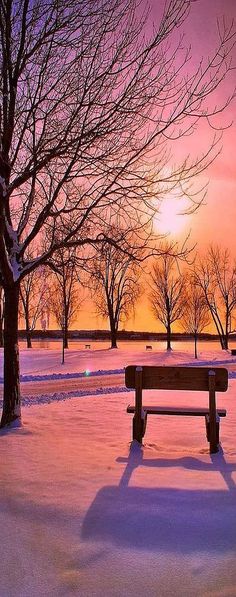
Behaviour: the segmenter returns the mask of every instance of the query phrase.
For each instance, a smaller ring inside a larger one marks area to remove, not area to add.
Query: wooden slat
[[[209,390],[209,371],[214,371],[216,376],[215,379],[216,384],[215,388],[217,392],[225,392],[228,387],[228,372],[225,368],[209,367],[184,367],[178,366],[174,367],[166,366],[143,366],[142,385],[143,389],[187,390],[196,391]],[[127,388],[135,388],[135,372],[137,365],[131,365],[125,368],[125,383]]]
[[[147,406],[143,406],[143,411],[148,414],[164,415],[168,415],[197,416],[204,416],[209,415],[209,408],[205,408],[183,407],[165,407]],[[226,417],[226,409],[216,409],[218,416],[222,417]],[[135,413],[135,407],[130,404],[127,408],[127,413]]]

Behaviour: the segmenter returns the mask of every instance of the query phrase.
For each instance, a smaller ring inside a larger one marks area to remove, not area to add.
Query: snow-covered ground
[[[42,404],[36,401],[29,407],[23,407],[23,428],[1,432],[1,486],[0,509],[1,547],[0,570],[0,597],[68,596],[91,597],[236,597],[236,381],[230,377],[228,392],[217,397],[218,404],[227,408],[227,417],[221,421],[221,452],[209,456],[203,419],[177,417],[149,417],[144,446],[130,445],[132,416],[126,413],[126,405],[134,400],[132,392],[116,392],[92,396],[88,395]],[[58,351],[23,350],[21,354],[22,374],[30,377],[58,374],[65,376],[65,399],[66,395],[66,374],[78,374],[87,371],[116,371],[131,363],[172,364],[193,362],[192,351],[173,351],[170,355],[163,351],[126,350],[68,351],[65,364],[61,366]],[[163,404],[205,404],[208,396],[198,393],[165,392],[160,398]],[[231,355],[216,350],[201,353],[199,363],[225,363],[233,372],[235,360]],[[148,391],[148,402],[157,403],[158,392]]]

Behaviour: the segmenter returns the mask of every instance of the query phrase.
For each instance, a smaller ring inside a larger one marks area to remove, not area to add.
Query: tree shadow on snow
[[[229,464],[225,460],[222,452],[212,455],[210,464],[193,457],[184,457],[172,459],[144,459],[142,447],[134,441],[128,458],[118,458],[118,462],[127,462],[119,486],[106,486],[98,492],[85,517],[82,528],[82,535],[83,539],[108,540],[118,545],[135,547],[142,549],[155,549],[168,552],[190,553],[197,551],[222,553],[231,550],[236,550],[236,486],[231,475],[236,469],[236,463]],[[137,487],[129,486],[130,479],[136,468],[141,466],[158,468],[169,467],[180,467],[194,471],[200,471],[208,475],[219,473],[224,478],[223,489],[185,489]]]

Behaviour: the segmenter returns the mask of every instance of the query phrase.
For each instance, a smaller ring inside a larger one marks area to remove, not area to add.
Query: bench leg
[[[137,440],[140,443],[142,443],[142,438],[144,437],[146,429],[147,419],[147,414],[143,412],[141,417],[134,416],[133,419],[133,440]]]
[[[210,420],[209,415],[206,415],[205,417],[206,433],[207,441],[210,442],[210,453],[214,453],[219,451],[219,434],[220,422],[220,418],[217,414],[216,419],[216,431],[212,433],[215,433],[216,441],[212,441],[210,425]]]

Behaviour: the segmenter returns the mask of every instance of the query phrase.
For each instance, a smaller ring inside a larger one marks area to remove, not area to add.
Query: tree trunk
[[[228,300],[226,305],[225,322],[225,328],[223,336],[224,349],[227,350],[228,348],[229,330],[229,313]]]
[[[224,334],[223,339],[223,344],[222,348],[225,350],[229,349],[228,348],[228,334],[226,334],[228,333]]]
[[[26,336],[27,344],[27,348],[32,348],[31,334],[29,322],[28,315],[26,317]]]
[[[219,338],[222,351],[223,350],[225,349],[224,343],[224,339],[222,335],[220,334],[219,333]]]
[[[3,347],[4,343],[3,342],[3,325],[2,321],[3,322],[1,314],[0,315],[0,347]]]
[[[225,327],[224,340],[225,350],[228,350],[228,346],[230,325],[230,313],[229,309],[228,300],[227,301],[226,308],[225,323]]]
[[[198,358],[197,351],[197,332],[195,332],[194,335],[194,356],[196,360]]]
[[[113,318],[110,317],[110,323],[111,341],[111,348],[117,348],[117,331],[115,323]]]
[[[168,320],[166,329],[167,335],[167,350],[171,350],[171,324],[169,320],[168,318]]]
[[[3,290],[1,286],[0,291],[0,347],[3,347],[3,312]]]
[[[65,317],[64,328],[64,348],[67,349],[68,349],[68,322],[66,318]]]
[[[19,357],[18,334],[18,315],[19,293],[19,285],[17,284],[5,288],[5,311],[4,334],[4,386],[3,409],[0,427],[9,426],[15,422],[15,425],[20,423],[21,418],[20,397],[19,368]]]
[[[214,312],[212,310],[210,305],[209,302],[207,302],[211,315],[217,331],[219,338],[220,344],[223,351],[225,349],[224,338],[224,332],[222,327],[221,322],[219,318],[217,312],[215,315]]]

